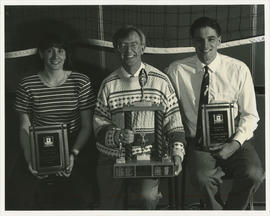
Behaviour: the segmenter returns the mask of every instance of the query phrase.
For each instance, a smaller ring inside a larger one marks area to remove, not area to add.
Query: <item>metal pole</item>
[[[251,22],[252,32],[252,36],[256,36],[257,32],[257,5],[253,5],[251,9],[251,20],[252,24]],[[251,58],[252,56],[252,63],[251,61],[252,65],[252,71],[251,71],[253,79],[255,79],[255,65],[256,59],[255,61],[256,55],[256,43],[252,43],[252,50],[251,48],[252,53]]]
[[[100,5],[98,7],[98,35],[100,40],[104,41],[104,32],[103,15],[103,7],[104,6]],[[100,55],[100,64],[102,68],[105,68],[106,66],[105,52],[101,46],[100,50],[101,48]]]

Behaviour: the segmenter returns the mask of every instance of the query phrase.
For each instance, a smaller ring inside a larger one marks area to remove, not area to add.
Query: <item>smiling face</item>
[[[221,42],[221,38],[214,29],[208,26],[204,27],[202,27],[195,30],[193,35],[192,42],[194,47],[196,51],[196,53],[201,62],[207,65],[211,63],[215,58],[217,54],[217,49]]]
[[[131,31],[128,35],[128,36],[124,38],[119,40],[117,48],[118,55],[120,56],[121,62],[126,71],[132,74],[134,74],[139,68],[141,64],[141,57],[144,51],[144,45],[142,45],[141,39],[137,32],[133,31]]]
[[[66,52],[64,48],[52,47],[50,48],[43,50],[45,51],[40,51],[40,56],[43,60],[44,64],[44,68],[48,70],[63,70],[63,67],[65,62],[66,56]]]

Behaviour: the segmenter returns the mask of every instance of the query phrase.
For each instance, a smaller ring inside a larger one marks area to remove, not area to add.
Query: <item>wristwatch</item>
[[[79,154],[79,150],[75,149],[72,149],[71,153],[70,154],[74,156],[74,159],[78,159],[77,158]]]

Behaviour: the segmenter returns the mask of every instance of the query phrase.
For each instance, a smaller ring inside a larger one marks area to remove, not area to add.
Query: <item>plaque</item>
[[[117,158],[113,168],[113,174],[115,178],[132,178],[171,177],[175,176],[175,166],[171,158],[170,153],[171,152],[167,142],[165,141],[163,131],[163,117],[164,119],[163,106],[161,105],[153,104],[147,101],[143,101],[139,102],[135,102],[131,105],[123,106],[122,110],[124,114],[125,128],[129,129],[134,131],[134,141],[132,144],[123,146],[125,156],[120,156]],[[134,113],[142,112],[146,112],[145,111],[154,113],[154,133],[153,131],[149,133],[146,131],[140,129],[133,130],[132,115],[134,119]],[[121,150],[119,148],[119,153]]]
[[[225,143],[230,140],[232,136],[235,132],[235,129],[233,113],[233,104],[229,103],[218,103],[216,104],[212,104],[202,105],[202,119],[203,141],[203,149],[205,150],[209,150],[209,147],[212,147],[221,145]]]
[[[62,125],[44,126],[29,126],[30,147],[31,163],[33,170],[37,171],[39,175],[54,174],[60,171],[64,171],[69,164],[68,140],[67,129],[67,125],[61,124]]]

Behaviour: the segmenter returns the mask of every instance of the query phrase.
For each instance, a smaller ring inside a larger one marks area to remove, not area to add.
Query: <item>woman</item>
[[[91,133],[92,125],[92,111],[95,103],[95,99],[89,78],[85,75],[75,72],[67,70],[69,59],[69,49],[66,43],[57,36],[52,35],[44,38],[39,45],[38,51],[44,67],[37,74],[24,78],[19,84],[16,97],[15,108],[19,113],[20,125],[20,139],[28,169],[32,175],[29,179],[34,180],[35,184],[29,182],[32,193],[23,188],[29,196],[29,204],[33,202],[35,198],[35,192],[40,190],[33,190],[33,185],[38,186],[43,185],[44,181],[50,180],[57,190],[61,188],[56,194],[61,194],[59,199],[66,200],[69,196],[72,203],[67,202],[65,206],[59,206],[59,208],[79,208],[84,202],[88,202],[83,197],[86,193],[83,184],[83,178],[79,177],[78,162],[75,158],[79,155],[80,151],[87,142]],[[30,148],[29,139],[29,126],[42,126],[60,124],[62,123],[67,124],[69,133],[69,141],[70,163],[66,171],[60,172],[53,176],[39,176],[36,171],[32,169],[30,162],[30,156],[29,152]],[[24,201],[19,203],[23,206],[28,205],[23,193],[22,198]],[[27,208],[32,208],[33,204]],[[74,202],[78,201],[76,206]]]

